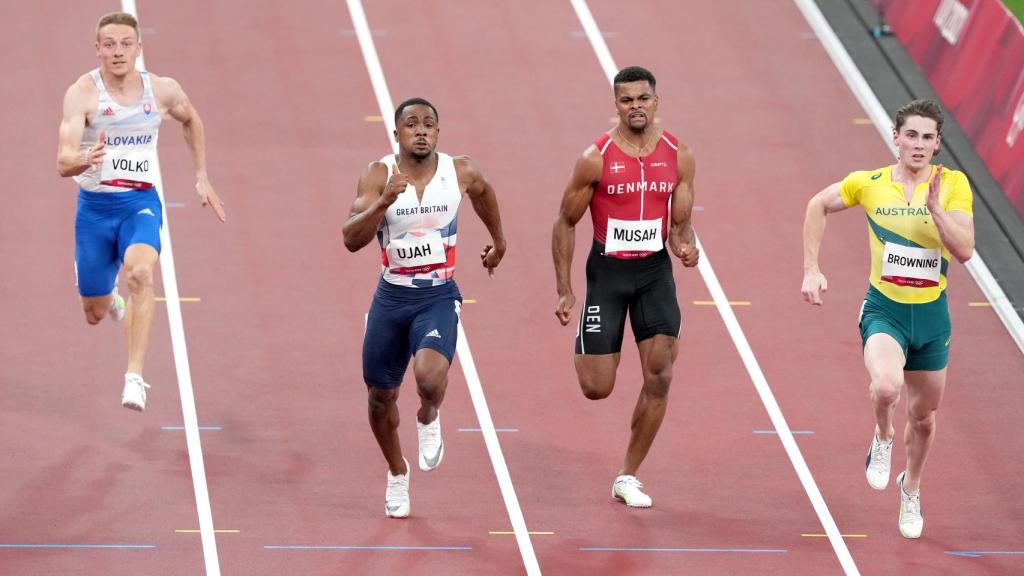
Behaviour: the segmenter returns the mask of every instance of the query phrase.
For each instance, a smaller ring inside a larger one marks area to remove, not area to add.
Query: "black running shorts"
[[[578,327],[576,342],[576,354],[600,355],[616,353],[621,350],[626,315],[628,311],[635,340],[639,342],[660,334],[678,338],[681,325],[681,315],[677,300],[670,256],[665,249],[642,259],[624,260],[603,256],[604,245],[594,241],[586,266],[587,292]]]

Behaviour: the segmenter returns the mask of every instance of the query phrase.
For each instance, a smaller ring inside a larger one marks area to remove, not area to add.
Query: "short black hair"
[[[394,120],[396,125],[397,125],[405,108],[416,105],[424,105],[428,107],[433,111],[435,117],[439,122],[439,115],[436,108],[428,101],[422,98],[414,97],[403,102],[396,108]]]
[[[629,66],[619,71],[614,78],[613,83],[613,87],[621,84],[642,81],[648,82],[652,90],[656,90],[656,80],[653,74],[647,69],[637,66]]]

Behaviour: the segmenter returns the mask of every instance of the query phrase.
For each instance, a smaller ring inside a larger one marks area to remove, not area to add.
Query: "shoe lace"
[[[627,476],[618,481],[622,488],[632,488],[639,489],[643,487],[643,483],[633,476]]]
[[[440,426],[425,425],[419,428],[419,439],[420,443],[425,445],[430,448],[436,448],[440,442]]]
[[[920,493],[908,493],[904,491],[903,493],[904,509],[904,516],[913,519],[919,519],[921,515]]]
[[[408,493],[409,486],[408,475],[389,476],[388,480],[387,501],[388,504],[399,503],[405,498]]]
[[[885,467],[889,466],[891,455],[892,442],[883,442],[877,439],[873,446],[872,455],[872,466]]]

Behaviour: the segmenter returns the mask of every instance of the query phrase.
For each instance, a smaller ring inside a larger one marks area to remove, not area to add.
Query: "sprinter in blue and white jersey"
[[[130,14],[121,12],[104,15],[97,24],[96,49],[100,67],[82,76],[65,92],[57,161],[60,176],[73,177],[80,187],[75,232],[75,251],[77,282],[87,322],[93,326],[109,315],[117,322],[123,318],[128,354],[121,405],[141,412],[145,408],[147,383],[143,379],[143,366],[154,309],[152,276],[160,251],[160,231],[163,222],[162,205],[156,189],[158,129],[163,116],[180,121],[196,172],[196,187],[202,206],[210,206],[221,222],[225,220],[223,205],[207,178],[204,129],[201,119],[178,83],[170,78],[157,76],[135,68],[141,49],[137,20]],[[127,302],[116,291],[116,281],[122,267],[129,291]]]

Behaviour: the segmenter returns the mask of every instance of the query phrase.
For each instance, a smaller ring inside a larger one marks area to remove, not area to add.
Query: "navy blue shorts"
[[[127,248],[134,244],[145,244],[151,246],[159,253],[161,249],[160,232],[163,222],[161,202],[155,187],[147,190],[107,193],[79,191],[75,229],[75,258],[77,282],[80,295],[84,297],[106,296],[112,292]]]
[[[454,281],[438,286],[413,288],[393,285],[381,279],[378,286],[368,315],[363,348],[363,373],[366,386],[388,389],[400,386],[411,357],[422,348],[437,350],[451,362],[454,356],[462,297]]]

